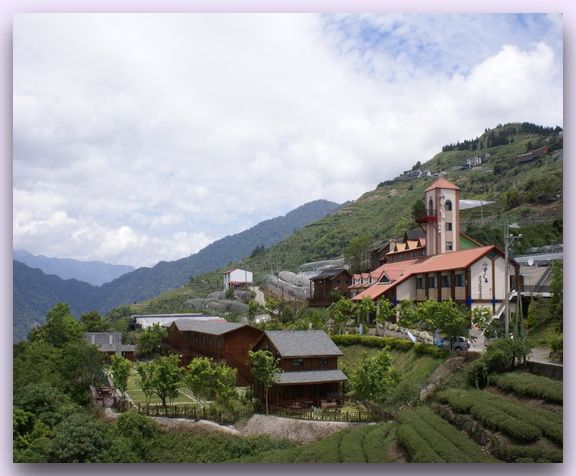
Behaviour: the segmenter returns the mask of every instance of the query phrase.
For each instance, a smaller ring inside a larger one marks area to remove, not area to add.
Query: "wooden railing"
[[[280,417],[305,420],[318,421],[354,422],[371,422],[383,420],[383,416],[371,411],[360,411],[356,412],[342,411],[338,408],[333,409],[315,410],[295,410],[278,407],[269,407],[269,414]]]

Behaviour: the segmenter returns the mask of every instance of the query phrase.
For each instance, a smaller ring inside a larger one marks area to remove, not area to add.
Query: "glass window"
[[[328,360],[324,358],[322,359],[320,359],[320,365],[323,366],[327,366],[328,364]]]
[[[451,211],[452,209],[452,204],[451,200],[446,200],[445,204],[445,208],[447,211]]]
[[[455,285],[458,287],[462,287],[465,285],[464,282],[464,275],[462,274],[456,274],[455,277]]]
[[[446,244],[446,249],[448,250],[452,250],[453,248],[453,243],[451,241],[447,241]]]
[[[301,358],[297,358],[299,359],[293,359],[292,364],[292,365],[296,367],[303,366],[304,360]]]
[[[424,289],[424,277],[417,277],[416,282],[416,288],[419,289]]]
[[[434,276],[430,276],[429,279],[429,288],[436,288],[436,277]]]
[[[446,225],[446,231],[452,231],[452,222],[448,222],[444,225]]]
[[[450,275],[443,275],[441,276],[442,282],[442,286],[443,288],[447,288],[451,287],[450,279]]]

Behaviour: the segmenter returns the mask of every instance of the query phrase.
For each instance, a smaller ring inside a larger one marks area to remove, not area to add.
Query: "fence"
[[[353,412],[333,410],[293,410],[277,407],[271,407],[269,410],[269,414],[280,417],[305,420],[320,421],[353,422],[371,422],[383,420],[383,417],[373,412]]]
[[[205,406],[182,404],[178,404],[168,405],[165,407],[161,405],[143,404],[138,403],[132,406],[141,414],[148,416],[175,418],[181,418],[199,420],[209,420],[221,423],[221,424],[234,423],[243,418],[251,416],[253,414],[252,410],[238,411],[224,411]]]

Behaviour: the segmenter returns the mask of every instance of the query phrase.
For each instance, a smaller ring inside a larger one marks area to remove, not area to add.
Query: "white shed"
[[[232,269],[224,272],[224,289],[226,290],[232,287],[237,287],[253,283],[253,273],[250,271],[242,269]]]

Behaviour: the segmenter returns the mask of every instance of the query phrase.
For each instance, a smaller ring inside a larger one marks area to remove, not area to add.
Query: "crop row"
[[[540,398],[553,403],[563,403],[563,386],[562,382],[545,377],[539,376],[524,372],[508,372],[510,373],[498,374],[490,376],[490,382],[503,390],[509,390],[521,396],[533,397]]]
[[[435,462],[439,457],[442,462],[457,462],[461,463],[476,462],[492,462],[496,460],[483,453],[481,448],[477,445],[464,434],[437,415],[428,407],[421,406],[416,409],[404,412],[400,417],[399,439],[409,452],[413,461],[424,462]],[[424,459],[431,458],[431,460]]]
[[[523,420],[519,420],[497,406],[482,394],[486,393],[478,391],[477,394],[461,390],[450,389],[438,393],[436,397],[440,402],[448,404],[452,409],[460,413],[467,413],[471,415],[485,427],[497,431],[502,431],[518,441],[528,443],[537,440],[542,434],[540,429],[536,426]]]

